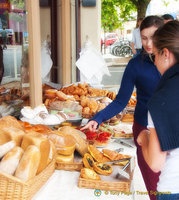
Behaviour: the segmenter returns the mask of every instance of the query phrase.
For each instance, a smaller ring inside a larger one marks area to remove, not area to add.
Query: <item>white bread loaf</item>
[[[56,152],[56,148],[54,144],[51,140],[49,140],[50,144],[50,151],[49,155],[48,164],[52,161],[55,156]]]
[[[13,141],[10,141],[2,145],[0,145],[0,159],[6,154],[13,149],[16,145],[17,144]]]
[[[5,127],[1,129],[0,130],[0,144],[6,143],[7,142],[11,140],[15,141],[17,146],[20,146],[22,141],[22,138],[25,133],[24,131],[18,128],[14,127]]]
[[[38,147],[40,151],[41,156],[40,161],[39,168],[38,166],[37,174],[38,174],[45,169],[48,164],[49,157],[50,151],[50,144],[49,140],[42,135],[42,134],[32,131],[28,134],[24,135],[21,146],[23,148],[24,152],[29,145],[34,145]]]
[[[24,151],[23,150],[22,148],[15,146],[17,147],[15,147],[9,152],[4,156],[0,163],[0,171],[4,172],[8,174],[13,175],[15,172],[20,160],[22,156]]]
[[[27,147],[22,157],[15,173],[15,177],[16,177],[24,181],[26,181],[32,178],[36,175],[40,161],[40,153],[39,148],[34,145],[31,145]]]

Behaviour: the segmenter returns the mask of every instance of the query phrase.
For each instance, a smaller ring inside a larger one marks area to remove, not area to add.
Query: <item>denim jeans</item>
[[[179,193],[175,194],[157,194],[157,200],[179,200]]]

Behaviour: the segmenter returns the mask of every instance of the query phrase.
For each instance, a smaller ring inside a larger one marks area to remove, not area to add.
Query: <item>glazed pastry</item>
[[[81,178],[87,179],[100,180],[101,180],[100,176],[93,170],[88,168],[82,168],[81,171],[80,176],[81,174]]]
[[[99,174],[108,176],[109,175],[113,172],[112,166],[106,163],[94,163],[93,166],[94,171],[95,171]]]

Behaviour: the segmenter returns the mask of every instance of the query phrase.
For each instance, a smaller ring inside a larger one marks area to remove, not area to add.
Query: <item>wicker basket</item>
[[[125,177],[116,178],[117,174],[113,173],[114,174],[110,175],[112,177],[103,176],[105,175],[100,175],[101,179],[102,180],[96,180],[86,179],[79,177],[79,180],[78,185],[80,188],[97,189],[109,191],[117,191],[126,192],[130,192],[132,180],[133,178],[134,169],[135,165],[133,164],[132,166],[128,166],[126,170],[129,174],[130,179],[123,178]],[[113,164],[113,172],[116,171],[117,167],[122,167],[120,166],[114,166]],[[129,168],[133,167],[132,168],[132,169]],[[134,160],[133,161],[134,163]]]
[[[113,182],[107,181],[95,180],[85,179],[80,177],[79,180],[79,185],[77,185],[81,188],[96,189],[97,189],[109,191],[115,191],[130,192],[131,181],[125,181],[121,182],[123,181]]]
[[[75,151],[74,155],[74,159],[73,163],[72,163],[56,162],[56,167],[54,168],[60,170],[75,171],[79,171],[83,168],[83,164],[81,155],[77,152]]]
[[[42,186],[49,178],[53,173],[55,168],[55,158],[42,172],[33,178],[25,182],[24,182],[17,178],[13,176],[0,172],[0,199],[3,200],[28,200],[32,198],[33,196]]]
[[[55,169],[61,170],[74,171],[80,171],[83,167],[83,163],[82,162],[80,163],[56,163],[56,165]]]

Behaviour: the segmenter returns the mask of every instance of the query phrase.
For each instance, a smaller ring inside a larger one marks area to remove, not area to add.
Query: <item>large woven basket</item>
[[[0,172],[0,200],[28,200],[32,198],[33,196],[42,186],[50,177],[53,173],[55,168],[55,158],[42,172],[33,178],[25,182],[24,182],[17,178],[13,176]]]

